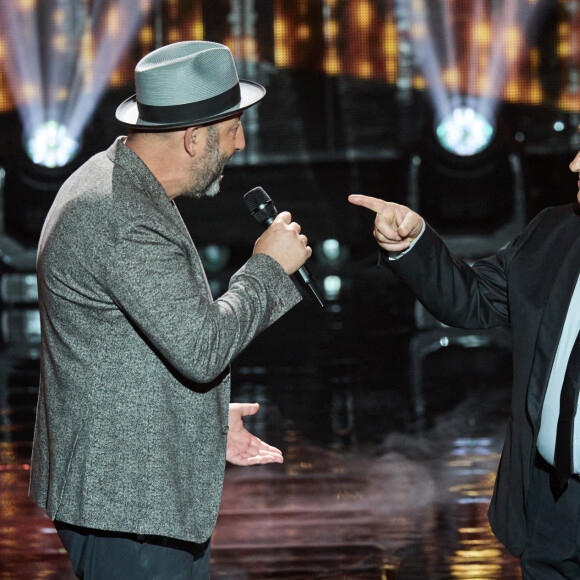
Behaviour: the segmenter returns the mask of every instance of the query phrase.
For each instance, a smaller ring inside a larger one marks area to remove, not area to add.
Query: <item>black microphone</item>
[[[272,200],[262,187],[255,187],[244,195],[244,200],[251,214],[256,220],[266,228],[271,225],[278,213],[278,212]],[[302,266],[296,273],[301,282],[322,308],[325,304],[318,290],[314,284],[311,275],[306,266]]]

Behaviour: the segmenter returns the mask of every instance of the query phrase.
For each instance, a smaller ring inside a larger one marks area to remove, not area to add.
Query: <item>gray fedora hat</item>
[[[152,129],[174,129],[212,123],[233,115],[255,104],[263,98],[266,92],[265,88],[257,83],[239,80],[232,54],[228,47],[221,44],[205,41],[185,41],[168,45],[153,51],[140,60],[135,69],[136,94],[119,105],[116,111],[116,118],[121,122],[132,127]]]

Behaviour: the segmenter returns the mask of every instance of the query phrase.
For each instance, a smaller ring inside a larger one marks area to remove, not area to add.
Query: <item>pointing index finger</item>
[[[368,196],[358,194],[354,194],[348,196],[348,201],[354,205],[362,206],[378,214],[387,215],[382,212],[387,208],[387,203],[383,200],[376,198]]]

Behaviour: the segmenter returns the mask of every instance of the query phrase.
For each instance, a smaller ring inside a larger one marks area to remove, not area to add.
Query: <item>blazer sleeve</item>
[[[209,383],[219,376],[256,335],[270,325],[300,300],[301,295],[278,262],[266,255],[255,255],[232,277],[228,291],[215,302],[211,295],[200,259],[191,241],[169,228],[156,227],[153,222],[146,225],[142,222],[123,229],[117,239],[107,267],[107,284],[113,300],[130,321],[163,356],[171,365],[187,378],[199,383]]]
[[[517,249],[518,244],[516,240],[494,255],[476,262],[471,266],[462,258],[450,252],[441,239],[431,227],[427,226],[425,232],[410,251],[396,260],[389,260],[387,253],[381,252],[380,265],[391,269],[429,311],[442,322],[453,327],[476,329],[504,325],[509,323],[508,293],[508,270],[510,261]]]

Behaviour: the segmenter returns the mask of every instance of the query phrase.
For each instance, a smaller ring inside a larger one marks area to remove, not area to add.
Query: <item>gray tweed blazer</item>
[[[227,293],[213,302],[199,256],[178,211],[154,176],[120,138],[105,152],[96,155],[72,175],[61,188],[48,215],[40,239],[37,264],[42,332],[41,376],[31,470],[30,497],[54,519],[91,528],[143,534],[153,534],[200,542],[207,540],[214,529],[222,492],[230,392],[229,364],[251,340],[299,301],[301,295],[278,263],[266,255],[254,255],[232,278]]]

